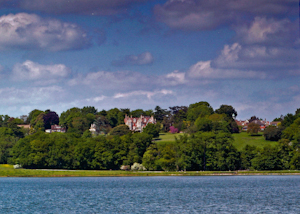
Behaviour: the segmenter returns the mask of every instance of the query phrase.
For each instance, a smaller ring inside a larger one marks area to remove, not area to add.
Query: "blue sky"
[[[299,0],[222,0],[56,0],[0,0],[0,113],[16,117],[28,113],[34,109],[50,109],[60,113],[72,107],[95,106],[98,110],[114,108],[153,109],[158,105],[164,108],[177,105],[187,105],[201,101],[208,101],[215,110],[222,104],[232,105],[237,111],[239,119],[246,119],[254,115],[271,120],[283,114],[292,113],[300,106],[300,63]]]

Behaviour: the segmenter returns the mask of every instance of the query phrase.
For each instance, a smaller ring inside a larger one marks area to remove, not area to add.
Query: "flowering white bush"
[[[15,170],[16,169],[22,168],[22,166],[18,164],[17,164],[13,166]]]
[[[131,170],[136,171],[143,171],[147,170],[143,165],[138,163],[134,163],[131,167]]]

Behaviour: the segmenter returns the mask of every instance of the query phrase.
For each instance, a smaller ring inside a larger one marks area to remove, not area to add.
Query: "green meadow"
[[[168,133],[160,133],[159,137],[154,139],[156,141],[154,142],[161,143],[173,142],[175,141],[175,137],[179,138],[177,137],[184,135],[183,133],[178,133],[174,134]]]
[[[265,140],[262,132],[261,132],[256,135],[252,136],[245,132],[240,132],[242,133],[237,133],[233,134],[234,141],[233,144],[240,152],[247,144],[252,146],[256,146],[262,148],[266,145],[271,145],[273,146],[277,144],[277,142],[271,141],[267,141]],[[160,135],[159,137],[154,139],[156,143],[168,143],[175,142],[175,137],[178,137],[184,135],[181,133],[174,134],[168,133],[160,133]]]
[[[233,134],[234,141],[233,144],[239,151],[243,149],[247,144],[251,146],[256,146],[262,148],[267,145],[271,145],[273,146],[277,144],[277,142],[271,141],[266,141],[264,138],[263,133],[259,133],[256,135],[252,136],[245,132],[240,132],[242,133],[237,133]]]

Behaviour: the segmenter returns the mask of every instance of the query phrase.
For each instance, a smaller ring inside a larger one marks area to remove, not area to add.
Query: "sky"
[[[108,110],[112,108],[153,109],[157,106],[164,108],[172,106],[181,106],[203,101],[208,101],[215,110],[223,104],[232,105],[238,113],[238,119],[247,119],[254,115],[269,120],[294,112],[300,107],[300,47],[299,24],[299,0],[0,0],[0,114],[7,114],[14,117],[27,114],[34,109],[46,110],[51,109],[59,114],[72,107],[95,106],[99,111],[103,109]]]

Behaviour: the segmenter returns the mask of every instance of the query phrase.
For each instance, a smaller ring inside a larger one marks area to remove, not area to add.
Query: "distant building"
[[[89,131],[93,133],[94,133],[98,130],[96,130],[96,126],[93,122],[93,124],[91,124]]]
[[[124,123],[128,126],[131,131],[137,131],[142,132],[143,130],[149,123],[156,124],[156,118],[155,120],[153,116],[145,116],[141,115],[141,116],[137,118],[138,117],[130,117],[126,115],[125,116]]]
[[[281,121],[274,121],[269,124],[276,127],[278,127],[281,123]]]
[[[266,120],[254,120],[251,122],[259,125],[260,125],[261,132],[262,131],[264,131],[266,127],[270,126],[270,125],[278,127],[278,124],[279,126],[280,122],[270,122],[265,119]],[[249,123],[249,120],[235,120],[238,126],[241,126],[243,131],[247,131]]]
[[[46,129],[45,132],[47,133],[58,132],[65,133],[66,132],[66,128],[64,128],[58,125],[51,125],[51,129]]]

